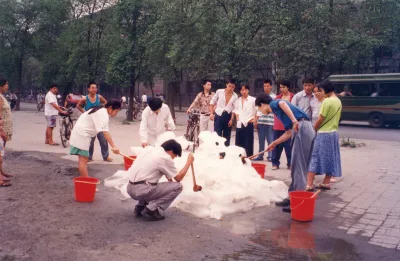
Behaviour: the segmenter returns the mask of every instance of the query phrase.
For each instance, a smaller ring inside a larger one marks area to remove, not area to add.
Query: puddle
[[[316,235],[312,233],[312,223],[302,223],[292,220],[289,224],[279,226],[275,228],[263,230],[258,230],[253,234],[247,236],[250,242],[256,243],[247,245],[243,250],[223,256],[223,260],[296,260],[329,261],[337,261],[335,260],[346,261],[361,260],[354,246],[342,239],[332,238],[325,235]],[[241,231],[239,222],[230,232],[234,232],[234,230]]]

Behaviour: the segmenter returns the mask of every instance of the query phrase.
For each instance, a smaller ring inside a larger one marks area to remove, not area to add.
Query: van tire
[[[383,115],[380,113],[371,113],[369,118],[369,122],[370,126],[376,128],[380,128],[384,126],[384,124],[385,124]]]

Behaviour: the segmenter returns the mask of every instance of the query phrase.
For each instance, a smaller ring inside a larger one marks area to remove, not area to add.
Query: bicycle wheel
[[[68,126],[66,122],[64,121],[66,120],[63,120],[61,125],[60,128],[60,136],[61,142],[64,148],[66,148],[68,143],[68,140],[65,134],[67,133]]]
[[[69,121],[67,125],[66,123],[67,126],[65,132],[65,136],[68,141],[69,141],[72,131],[73,127],[73,121]]]
[[[193,140],[194,146],[198,147],[199,145],[199,134],[200,130],[198,125],[196,125],[193,130]]]
[[[137,112],[136,117],[137,120],[141,121],[142,111],[143,110],[141,110]]]

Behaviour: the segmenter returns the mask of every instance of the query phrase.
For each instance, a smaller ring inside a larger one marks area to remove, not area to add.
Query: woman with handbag
[[[314,191],[314,186],[313,184],[315,175],[321,175],[325,174],[325,177],[322,183],[315,187],[324,190],[329,190],[331,177],[339,177],[342,175],[340,154],[340,149],[338,129],[339,122],[341,115],[342,105],[340,99],[335,94],[333,85],[329,82],[324,82],[318,85],[319,90],[323,92],[326,97],[322,103],[321,106],[318,119],[313,127],[317,132],[313,147],[312,153],[307,176],[307,184],[306,191]]]

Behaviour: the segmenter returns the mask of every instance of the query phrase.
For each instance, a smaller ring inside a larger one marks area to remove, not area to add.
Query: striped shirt
[[[274,113],[264,114],[259,111],[257,113],[258,118],[257,123],[257,124],[272,125],[273,127],[274,123]],[[277,96],[273,93],[269,94],[269,96],[273,99],[277,98],[275,97]]]

